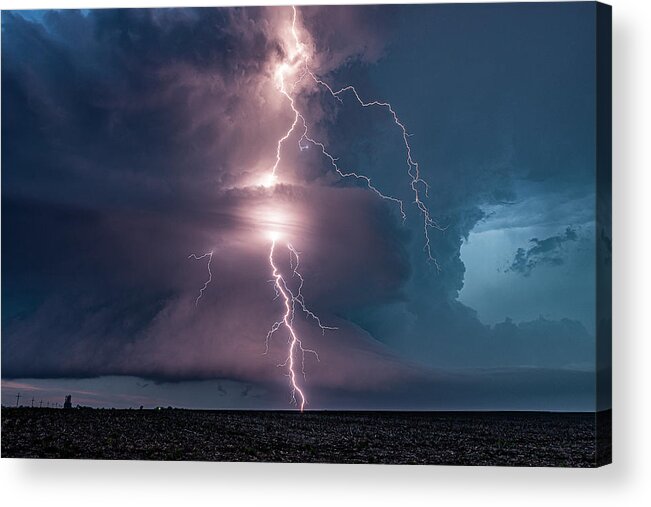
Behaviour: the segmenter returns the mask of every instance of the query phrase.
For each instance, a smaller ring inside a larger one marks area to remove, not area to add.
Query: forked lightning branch
[[[299,110],[296,99],[306,81],[321,88],[334,100],[342,104],[348,96],[363,108],[381,108],[386,110],[388,118],[396,125],[397,131],[404,143],[406,175],[413,197],[413,203],[421,217],[426,258],[439,268],[432,253],[430,229],[443,229],[433,218],[425,200],[428,196],[429,186],[421,176],[419,164],[413,158],[407,129],[390,103],[376,100],[364,100],[355,87],[348,85],[336,90],[318,76],[311,64],[314,59],[309,45],[303,41],[310,36],[305,28],[299,25],[299,13],[296,7],[291,7],[291,12],[285,25],[278,28],[284,46],[285,58],[277,64],[273,74],[275,87],[288,104],[293,114],[293,122],[277,141],[274,162],[268,172],[261,174],[256,185],[269,188],[282,183],[282,155],[287,141],[294,135],[300,134],[297,149],[302,151],[310,144],[316,147],[340,177],[360,180],[366,187],[380,198],[397,206],[404,223],[407,216],[404,202],[377,187],[368,175],[340,167],[335,156],[330,153],[326,145],[312,136],[307,113]],[[284,370],[289,380],[291,401],[300,411],[304,410],[308,402],[305,386],[306,376],[306,354],[320,360],[317,351],[305,346],[295,324],[297,311],[306,315],[323,332],[337,328],[324,325],[319,317],[309,309],[304,299],[302,291],[305,280],[300,272],[300,253],[283,237],[282,219],[274,221],[274,226],[261,231],[271,243],[268,258],[271,279],[275,292],[274,301],[279,301],[281,306],[279,317],[266,334],[264,350],[268,353],[273,337],[285,332],[287,347],[284,361],[278,366]],[[208,277],[195,300],[198,304],[212,280],[211,264],[213,259],[213,250],[200,255],[192,254],[188,257],[197,260],[207,259]],[[289,254],[291,272],[285,276],[274,258],[279,244],[283,244]],[[283,217],[279,213],[272,211],[276,216]]]

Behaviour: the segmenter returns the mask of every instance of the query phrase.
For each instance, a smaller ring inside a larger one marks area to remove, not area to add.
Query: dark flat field
[[[2,408],[1,457],[169,460],[300,462],[536,466],[592,467],[609,461],[610,450],[608,437],[597,454],[596,414],[515,412],[307,412],[199,411],[171,409],[161,410],[59,409]],[[600,416],[600,428],[609,428],[609,413],[606,421]]]

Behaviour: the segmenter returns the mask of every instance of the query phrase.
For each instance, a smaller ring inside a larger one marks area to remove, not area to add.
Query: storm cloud
[[[518,248],[511,264],[506,270],[516,272],[524,276],[529,276],[534,268],[539,265],[558,266],[563,264],[563,253],[564,244],[568,242],[575,242],[579,239],[576,231],[570,227],[567,227],[564,233],[552,236],[544,239],[533,238],[529,241],[534,245],[528,249]]]
[[[579,86],[592,71],[590,27],[580,6],[572,5],[553,18],[533,7],[517,6],[518,23],[502,24],[512,13],[496,5],[471,13],[461,6],[300,8],[301,34],[314,53],[313,69],[336,88],[353,82],[365,99],[391,100],[409,130],[413,151],[429,187],[427,203],[442,230],[429,230],[436,265],[425,258],[422,217],[413,203],[402,136],[385,109],[362,108],[348,96],[341,103],[322,90],[309,86],[297,101],[317,136],[345,169],[370,175],[377,187],[405,201],[406,221],[394,202],[383,200],[354,178],[339,178],[317,148],[301,149],[296,134],[282,147],[281,184],[265,189],[256,180],[274,161],[278,140],[294,121],[291,107],[274,84],[274,69],[287,55],[285,41],[291,8],[121,9],[3,13],[2,52],[2,292],[2,378],[85,378],[117,375],[171,382],[224,382],[240,393],[269,393],[268,405],[282,404],[287,380],[276,365],[283,362],[285,336],[274,337],[266,356],[264,339],[280,308],[269,280],[269,241],[264,233],[278,212],[283,215],[283,233],[300,253],[305,299],[326,324],[339,329],[323,333],[305,317],[296,321],[308,346],[318,349],[319,361],[307,355],[308,386],[322,394],[323,406],[393,406],[409,392],[407,403],[436,399],[439,386],[457,385],[460,407],[482,397],[479,378],[534,378],[535,389],[552,391],[553,372],[575,368],[582,376],[590,364],[594,338],[572,312],[560,318],[513,322],[506,307],[503,324],[485,325],[474,309],[458,300],[467,274],[461,246],[493,214],[513,228],[508,203],[518,201],[528,212],[525,225],[556,223],[549,202],[578,202],[593,194],[590,160],[591,91]],[[528,277],[537,265],[561,263],[563,246],[578,239],[575,228],[519,249],[508,269]],[[213,251],[212,281],[198,305],[194,303],[207,277],[207,263],[187,257]],[[445,22],[453,11],[475,37],[469,42]],[[448,381],[447,371],[476,368],[476,379]],[[562,77],[568,84],[557,97],[547,97],[549,85]],[[547,37],[552,18],[556,39],[540,49],[540,37]],[[514,75],[500,71],[506,59],[514,63]],[[291,272],[288,255],[283,252],[281,267]],[[582,33],[569,51],[565,43]],[[541,139],[558,148],[549,153]]]

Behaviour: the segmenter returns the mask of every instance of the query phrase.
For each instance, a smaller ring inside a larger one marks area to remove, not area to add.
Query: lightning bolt
[[[195,300],[195,306],[198,306],[199,301],[202,297],[205,291],[212,280],[212,275],[211,266],[213,255],[213,251],[211,251],[199,256],[193,253],[189,255],[188,258],[189,259],[201,260],[208,257],[207,268],[208,274],[208,278],[201,289],[200,288],[199,294]]]
[[[274,323],[267,334],[265,355],[268,351],[270,338],[283,327],[287,330],[289,338],[289,347],[286,360],[277,366],[287,368],[291,391],[292,402],[297,405],[302,413],[307,402],[305,391],[300,387],[296,365],[300,361],[300,372],[305,380],[305,359],[306,353],[313,354],[318,362],[319,358],[316,350],[305,348],[294,326],[297,304],[303,312],[317,323],[323,334],[328,329],[338,329],[334,327],[324,326],[318,316],[307,308],[301,291],[304,283],[304,279],[298,270],[300,263],[299,254],[290,243],[286,245],[290,253],[290,266],[292,270],[292,276],[299,279],[298,286],[294,291],[274,261],[274,253],[277,239],[273,238],[269,254],[269,260],[276,297],[282,299],[284,310],[281,320]]]
[[[297,27],[297,9],[292,5],[292,15],[291,32],[295,47],[288,49],[288,58],[278,65],[274,76],[277,88],[286,99],[293,113],[293,120],[287,131],[277,141],[275,162],[272,167],[268,181],[273,184],[277,179],[277,172],[281,163],[283,145],[298,128],[302,128],[298,142],[299,151],[304,151],[309,143],[320,149],[321,153],[340,177],[360,180],[379,197],[398,205],[402,219],[404,224],[407,217],[402,199],[381,192],[368,175],[340,168],[338,159],[329,152],[324,143],[314,138],[310,133],[308,122],[297,106],[294,93],[299,84],[308,76],[318,86],[324,89],[335,99],[343,104],[343,95],[348,93],[352,95],[363,108],[378,107],[386,109],[400,131],[405,148],[407,169],[411,189],[414,195],[414,202],[422,217],[425,242],[424,249],[429,260],[434,262],[438,270],[439,266],[432,253],[429,230],[433,228],[444,230],[433,218],[421,194],[428,198],[429,184],[420,176],[420,167],[413,157],[407,129],[390,103],[376,100],[364,101],[354,86],[348,85],[336,91],[327,83],[317,76],[309,67],[309,55],[299,37]],[[300,387],[296,368],[297,356],[300,356],[301,372],[305,379],[305,354],[309,352],[319,357],[314,350],[304,348],[302,342],[293,326],[297,307],[317,323],[323,333],[332,327],[324,326],[318,316],[307,308],[302,292],[304,280],[299,271],[300,256],[291,244],[286,244],[290,254],[290,265],[292,276],[300,280],[294,293],[273,260],[276,243],[274,236],[269,255],[269,263],[271,268],[276,298],[282,298],[285,310],[282,318],[274,323],[267,334],[265,342],[265,355],[268,351],[271,337],[284,326],[289,333],[289,348],[287,358],[280,366],[287,367],[290,380],[292,401],[303,411],[306,401],[305,391]],[[298,77],[289,87],[286,81],[287,74],[299,72]]]
[[[293,119],[288,129],[277,141],[274,162],[264,180],[263,186],[273,186],[278,178],[277,174],[280,169],[284,144],[299,130],[298,149],[303,152],[310,145],[316,146],[341,178],[353,178],[360,181],[380,198],[397,205],[404,223],[407,218],[403,201],[396,197],[385,193],[374,184],[370,176],[340,167],[337,158],[330,153],[324,143],[314,138],[310,131],[309,123],[297,106],[295,93],[298,86],[307,78],[340,103],[344,103],[344,96],[351,95],[362,108],[384,108],[400,132],[405,148],[405,158],[410,187],[414,197],[414,203],[423,220],[424,248],[427,258],[440,268],[432,253],[430,229],[445,230],[434,219],[424,199],[429,197],[429,184],[421,177],[419,163],[414,160],[409,139],[411,135],[391,104],[377,100],[364,100],[353,85],[348,85],[336,91],[309,67],[310,55],[305,44],[301,42],[297,27],[297,8],[292,5],[291,37],[294,43],[288,45],[286,57],[276,68],[273,76],[276,87],[288,103],[293,114]],[[300,254],[290,243],[286,244],[289,255],[290,276],[284,276],[274,258],[279,233],[271,233],[272,240],[268,258],[276,300],[280,298],[283,308],[282,316],[270,327],[265,340],[265,355],[269,352],[270,341],[274,335],[282,329],[286,330],[288,338],[288,347],[285,361],[277,366],[287,369],[291,392],[291,400],[303,413],[307,400],[300,378],[306,379],[305,364],[306,354],[312,354],[318,361],[319,357],[315,349],[305,348],[294,324],[297,312],[304,314],[307,319],[316,323],[324,335],[326,330],[333,330],[338,328],[324,325],[318,316],[308,308],[302,292],[305,281],[300,271]],[[188,257],[198,260],[208,257],[208,277],[195,301],[197,305],[212,280],[211,264],[213,251],[199,256],[192,254]],[[287,80],[289,75],[296,76],[288,85]]]
[[[354,86],[349,85],[344,87],[337,91],[333,91],[331,87],[318,78],[311,72],[309,74],[316,83],[324,86],[333,97],[343,103],[340,95],[346,92],[351,92],[359,104],[363,107],[378,107],[387,109],[392,117],[395,124],[399,127],[405,147],[407,168],[407,173],[411,180],[410,186],[414,194],[414,202],[423,217],[424,226],[423,230],[425,241],[424,249],[429,260],[434,262],[438,270],[439,268],[438,263],[432,254],[429,229],[434,228],[444,232],[445,228],[439,225],[433,218],[427,206],[421,198],[422,192],[424,189],[425,196],[429,198],[429,185],[420,175],[420,170],[419,163],[412,158],[412,151],[408,139],[410,135],[391,104],[387,102],[383,102],[375,100],[369,102],[362,100],[358,92]],[[403,222],[405,216],[403,211]]]
[[[355,178],[364,182],[368,188],[381,198],[393,202],[398,205],[403,222],[407,219],[402,199],[384,193],[375,186],[369,176],[340,168],[335,157],[327,151],[325,144],[311,137],[306,119],[296,107],[295,99],[287,88],[285,82],[285,74],[297,66],[303,70],[291,88],[292,92],[307,75],[316,84],[325,90],[340,103],[344,103],[342,96],[347,93],[352,94],[359,105],[365,108],[377,107],[386,109],[395,124],[399,128],[405,148],[405,157],[410,187],[414,196],[414,203],[423,219],[424,250],[428,259],[440,270],[439,264],[432,253],[430,233],[430,229],[445,230],[433,217],[423,198],[429,197],[429,184],[421,177],[419,163],[414,160],[409,139],[411,135],[393,107],[390,103],[376,100],[368,101],[363,100],[355,87],[350,84],[336,91],[327,83],[316,75],[309,67],[309,57],[299,37],[297,29],[297,8],[292,5],[292,15],[291,32],[294,42],[291,61],[280,64],[276,72],[276,79],[279,90],[287,99],[294,114],[294,119],[288,131],[277,141],[276,162],[272,168],[272,177],[276,179],[276,173],[280,164],[282,146],[301,123],[304,130],[298,142],[300,151],[306,148],[301,141],[308,142],[319,148],[321,152],[329,161],[334,170],[343,178]]]
[[[281,158],[281,151],[283,143],[290,137],[300,122],[303,128],[303,132],[298,142],[299,150],[302,151],[307,148],[301,142],[306,141],[320,148],[323,155],[327,157],[335,171],[343,178],[355,178],[364,182],[366,186],[381,198],[398,204],[403,221],[403,223],[406,219],[403,202],[399,199],[382,193],[372,182],[371,177],[351,171],[344,171],[338,166],[337,161],[326,149],[324,144],[310,137],[309,132],[308,124],[305,118],[295,106],[295,100],[287,91],[285,87],[284,78],[280,80],[281,85],[279,88],[282,94],[286,96],[294,113],[294,120],[289,129],[279,140],[277,145],[276,162],[272,168],[270,180],[274,182],[277,178],[276,174]],[[304,73],[293,86],[293,90],[308,73]]]

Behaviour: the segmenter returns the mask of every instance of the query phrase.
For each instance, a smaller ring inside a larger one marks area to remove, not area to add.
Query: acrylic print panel
[[[610,7],[590,2],[548,3],[4,11],[2,17],[2,457],[547,466],[592,467],[610,462]]]

